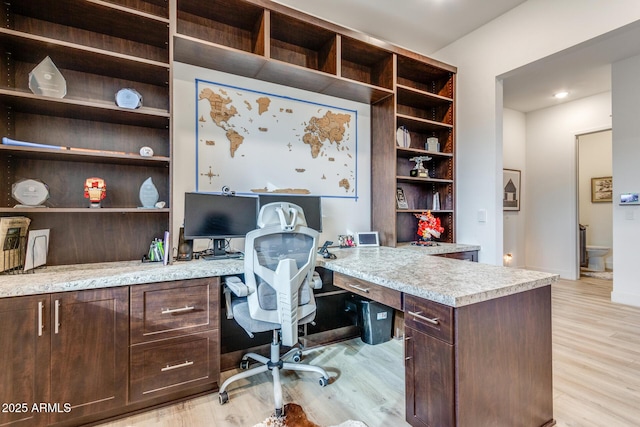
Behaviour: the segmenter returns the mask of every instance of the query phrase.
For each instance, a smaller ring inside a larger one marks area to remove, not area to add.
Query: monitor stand
[[[223,257],[226,253],[226,239],[213,239],[213,247],[212,252],[213,256]]]
[[[231,252],[227,253],[225,247],[226,249],[226,239],[213,239],[213,247],[210,252],[200,257],[206,260],[233,259],[241,258],[244,255],[240,252]]]

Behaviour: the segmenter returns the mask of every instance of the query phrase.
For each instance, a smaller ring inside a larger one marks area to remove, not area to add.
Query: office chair
[[[271,370],[273,378],[275,409],[275,416],[283,416],[283,401],[279,374],[282,369],[320,373],[319,384],[324,387],[328,384],[329,376],[323,368],[283,361],[291,357],[294,362],[301,361],[302,351],[295,346],[298,342],[298,326],[313,321],[317,310],[312,289],[323,286],[315,270],[316,252],[318,232],[307,227],[303,210],[299,206],[286,202],[278,202],[264,205],[260,210],[257,229],[246,234],[244,268],[245,284],[236,277],[230,277],[225,280],[225,297],[227,304],[227,318],[233,318],[252,338],[254,333],[272,330],[273,334],[269,358],[253,353],[247,353],[243,357],[239,368],[248,370],[231,376],[221,386],[219,392],[220,405],[228,401],[227,387],[233,382]],[[280,357],[280,345],[292,347],[290,351]],[[249,369],[249,359],[259,362],[259,366]]]

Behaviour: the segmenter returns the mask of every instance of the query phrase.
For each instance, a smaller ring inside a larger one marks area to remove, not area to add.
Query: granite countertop
[[[396,248],[382,247],[338,249],[332,247],[331,252],[338,256],[334,261],[319,257],[317,265],[341,273],[365,280],[403,292],[455,307],[471,304],[547,285],[558,279],[557,275],[437,257],[428,255],[480,249],[472,245],[444,244],[440,246],[428,247],[404,246]],[[136,261],[59,266],[36,269],[34,273],[0,276],[0,298],[151,283],[239,274],[243,273],[243,261],[238,259],[210,261],[198,260],[186,262],[175,262],[171,265],[164,266],[160,263],[143,263]]]
[[[416,249],[431,249],[408,246],[394,248],[385,247],[342,249],[334,250],[337,258],[333,260],[323,260],[323,266],[328,269],[406,293],[454,307],[459,307],[525,291],[548,285],[557,280],[559,276],[554,274],[478,263],[440,257],[429,256],[427,251]]]
[[[6,297],[112,287],[201,278],[238,274],[242,274],[244,265],[242,260],[236,259],[210,261],[198,260],[186,262],[176,262],[166,266],[158,262],[150,262],[132,261],[88,264],[56,266],[37,269],[32,273],[0,276],[0,298]]]

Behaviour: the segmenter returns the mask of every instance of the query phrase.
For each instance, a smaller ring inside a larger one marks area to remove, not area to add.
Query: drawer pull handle
[[[38,336],[42,336],[44,327],[44,305],[42,301],[38,301]]]
[[[434,325],[439,325],[439,319],[437,318],[428,318],[424,316],[421,315],[422,312],[417,312],[408,311],[408,314],[418,319],[425,321]]]
[[[170,309],[163,309],[161,313],[164,314],[172,314],[186,312],[195,310],[195,306],[186,306],[182,308]]]
[[[357,285],[355,285],[349,284],[350,287],[365,293],[370,293],[369,288],[363,288]]]
[[[185,361],[184,363],[173,365],[167,365],[166,367],[162,368],[161,367],[161,372],[164,372],[189,366],[193,365],[195,363],[192,361]]]

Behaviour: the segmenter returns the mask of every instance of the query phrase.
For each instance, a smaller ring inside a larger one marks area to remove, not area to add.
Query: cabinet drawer
[[[448,258],[477,262],[478,260],[478,251],[465,251],[463,252],[456,252],[444,254],[440,255],[440,256]]]
[[[133,286],[131,288],[131,343],[134,344],[173,337],[180,335],[219,328],[218,300],[219,288],[219,278],[207,278]]]
[[[404,316],[404,323],[406,328],[411,328],[447,342],[453,345],[453,332],[454,328],[453,321],[453,308],[448,306],[409,295],[405,295]]]
[[[130,397],[131,401],[142,400],[208,383],[217,383],[219,379],[219,330],[185,336],[173,339],[131,347],[131,393]]]
[[[400,291],[388,288],[363,280],[339,273],[334,273],[334,285],[354,293],[398,310],[402,310],[402,295]]]

